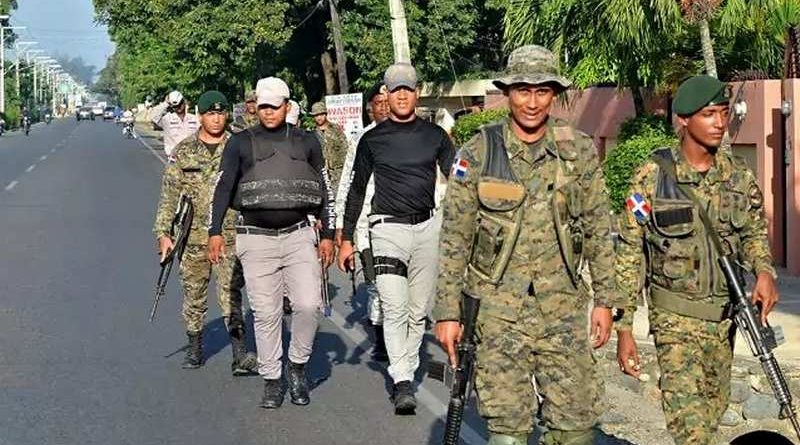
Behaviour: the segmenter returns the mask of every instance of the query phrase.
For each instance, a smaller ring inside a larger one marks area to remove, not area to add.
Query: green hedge
[[[480,127],[486,124],[503,118],[508,115],[508,109],[504,108],[491,109],[480,112],[467,115],[459,118],[456,122],[452,130],[453,137],[457,146],[461,146],[470,140],[474,135],[478,133]]]
[[[663,117],[654,115],[642,115],[627,120],[620,125],[618,136],[618,143],[624,142],[634,137],[649,136],[666,136],[670,137],[674,134],[673,130]]]

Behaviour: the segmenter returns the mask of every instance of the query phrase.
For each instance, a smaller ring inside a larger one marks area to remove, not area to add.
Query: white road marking
[[[167,164],[167,161],[154,150],[142,137],[138,137],[140,138],[137,138],[145,147],[149,149],[154,156],[165,165]]]
[[[447,412],[447,406],[442,402],[421,383],[417,389],[417,398],[430,412],[444,420]],[[368,337],[361,331],[351,328],[345,328],[347,324],[345,318],[334,309],[333,309],[329,318],[336,327],[349,339],[355,344],[359,345],[368,341]],[[462,423],[460,436],[464,443],[468,445],[476,445],[485,443],[485,439],[467,423]]]
[[[30,172],[37,166],[34,164],[30,165],[26,170],[26,172]]]
[[[56,153],[56,148],[54,148],[49,151],[52,153]]]
[[[5,187],[5,191],[8,191],[14,188],[18,183],[18,181],[14,180]]]
[[[48,155],[44,155],[40,157],[39,160],[42,161],[43,161],[47,159]]]

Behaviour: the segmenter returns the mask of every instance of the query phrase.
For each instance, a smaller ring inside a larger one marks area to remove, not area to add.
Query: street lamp
[[[20,77],[19,68],[20,62],[19,58],[20,50],[20,46],[30,46],[35,45],[39,42],[33,41],[21,41],[15,43],[15,66],[16,88],[16,93],[19,100],[20,96]],[[22,51],[25,52],[31,49],[29,48],[23,48]]]
[[[24,26],[4,26],[0,25],[0,113],[5,113],[5,37],[5,30],[26,29]],[[5,20],[9,16],[5,15],[0,17],[0,20]]]

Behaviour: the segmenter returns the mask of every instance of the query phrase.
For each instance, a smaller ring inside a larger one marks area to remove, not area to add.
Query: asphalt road
[[[435,382],[424,380],[419,391],[420,407],[415,417],[395,417],[388,399],[388,382],[384,367],[369,361],[369,343],[361,322],[365,312],[363,298],[351,299],[351,286],[339,272],[331,272],[336,290],[334,315],[323,321],[309,370],[315,386],[310,407],[296,407],[287,401],[281,409],[270,412],[257,407],[263,387],[259,377],[237,378],[230,377],[230,349],[217,308],[211,305],[205,339],[207,365],[199,370],[180,370],[185,339],[180,318],[177,276],[173,278],[154,324],[146,322],[158,269],[151,232],[163,163],[138,141],[122,138],[120,128],[109,122],[81,122],[68,119],[34,127],[30,136],[10,132],[0,137],[0,304],[0,445],[130,444],[431,444],[439,442],[446,392]],[[473,412],[464,436],[471,443],[480,443],[483,425]]]

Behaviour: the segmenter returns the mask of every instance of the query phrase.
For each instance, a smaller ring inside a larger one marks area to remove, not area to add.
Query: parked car
[[[112,120],[116,118],[116,112],[115,108],[111,106],[107,106],[104,110],[103,115],[103,120]]]
[[[104,113],[104,107],[98,105],[94,105],[91,110],[94,117],[103,117]]]
[[[78,120],[90,120],[88,119],[94,120],[94,115],[91,108],[86,107],[81,107],[78,113]]]

